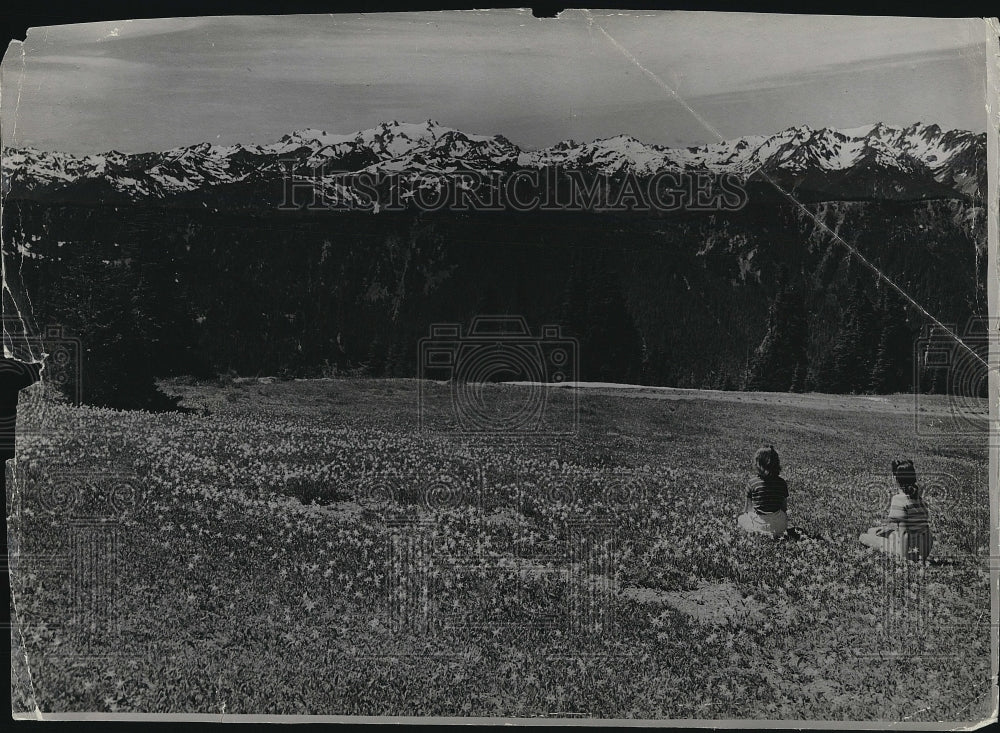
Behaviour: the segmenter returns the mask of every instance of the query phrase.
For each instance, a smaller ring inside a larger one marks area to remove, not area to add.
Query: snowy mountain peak
[[[814,133],[814,129],[807,125],[800,125],[787,128],[784,132],[789,133],[797,137],[807,137]]]
[[[889,126],[882,122],[878,122],[872,126],[866,136],[871,137],[881,138],[893,133],[899,132],[898,130]]]
[[[958,130],[942,131],[939,125],[919,122],[900,128],[880,122],[843,130],[798,125],[771,135],[759,134],[688,148],[670,148],[646,143],[627,133],[584,143],[569,139],[540,150],[524,151],[502,135],[470,134],[429,119],[421,122],[389,121],[353,133],[335,134],[320,128],[301,128],[267,145],[215,145],[205,142],[157,153],[125,154],[116,151],[82,156],[24,148],[3,150],[3,192],[34,196],[93,186],[100,191],[111,190],[131,200],[196,192],[230,184],[255,185],[280,179],[289,163],[306,170],[329,164],[335,171],[382,171],[417,176],[461,170],[505,171],[515,164],[529,168],[562,167],[597,175],[651,175],[664,170],[700,170],[746,178],[775,176],[793,186],[806,179],[822,189],[824,180],[868,181],[861,189],[879,191],[885,187],[872,181],[890,181],[894,196],[915,184],[920,196],[978,195],[985,190],[985,134]]]

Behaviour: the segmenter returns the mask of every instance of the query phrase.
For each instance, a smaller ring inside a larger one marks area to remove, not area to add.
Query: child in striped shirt
[[[912,460],[894,460],[891,465],[893,475],[899,487],[899,492],[892,497],[886,523],[881,526],[871,528],[859,538],[863,544],[886,553],[912,559],[924,559],[929,554],[933,541],[930,529],[929,514],[916,481],[915,469]]]
[[[780,477],[781,465],[779,457],[773,446],[768,446],[757,451],[752,462],[757,475],[747,486],[747,499],[744,513],[739,516],[738,525],[747,532],[765,534],[777,539],[785,534],[787,527],[787,506],[788,490],[786,482]]]

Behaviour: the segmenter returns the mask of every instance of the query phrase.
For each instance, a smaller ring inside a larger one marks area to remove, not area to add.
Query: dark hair
[[[759,448],[755,453],[753,463],[759,477],[763,479],[777,477],[781,471],[781,466],[779,457],[773,446]]]
[[[916,475],[914,465],[911,459],[899,459],[891,461],[891,469],[894,477],[901,487],[916,485]]]
[[[916,473],[912,460],[906,459],[900,459],[891,461],[891,469],[895,479],[905,494],[913,499],[920,499],[920,494],[916,481]]]

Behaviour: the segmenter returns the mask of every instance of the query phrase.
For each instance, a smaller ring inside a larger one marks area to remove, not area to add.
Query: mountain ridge
[[[646,143],[626,133],[582,143],[568,139],[538,150],[524,150],[502,135],[471,134],[428,120],[418,123],[391,121],[352,133],[334,135],[313,127],[292,131],[273,143],[219,145],[203,142],[159,152],[127,154],[116,151],[82,156],[27,147],[3,149],[2,195],[18,198],[134,203],[204,195],[208,206],[212,193],[233,189],[233,198],[259,199],[262,190],[273,192],[290,169],[297,175],[312,174],[328,198],[350,202],[359,198],[344,174],[392,175],[429,182],[459,173],[510,174],[516,170],[573,170],[589,176],[650,178],[664,172],[732,175],[745,182],[774,183],[789,191],[805,191],[816,200],[961,198],[975,200],[986,191],[986,135],[919,122],[901,128],[880,122],[844,130],[795,126],[770,135],[751,135],[699,146],[673,147]]]

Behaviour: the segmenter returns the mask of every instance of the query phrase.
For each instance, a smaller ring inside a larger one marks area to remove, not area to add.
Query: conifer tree
[[[869,387],[872,392],[879,394],[885,394],[910,391],[912,382],[912,362],[913,336],[907,325],[905,312],[901,306],[886,299],[881,310],[881,325],[878,344],[874,357]]]
[[[821,391],[840,394],[864,392],[869,388],[871,380],[871,369],[877,347],[879,334],[874,308],[857,282],[847,296],[840,326],[829,349],[828,355],[817,376],[817,386]]]
[[[770,307],[765,334],[751,361],[748,388],[752,390],[769,391],[803,391],[805,387],[805,376],[807,369],[808,320],[802,291],[793,285],[787,285],[778,292]]]
[[[579,370],[581,379],[590,381],[637,382],[642,378],[643,343],[627,304],[617,275],[601,258],[584,267],[580,261],[576,262],[570,274],[563,310],[563,319],[570,333],[579,340]]]

